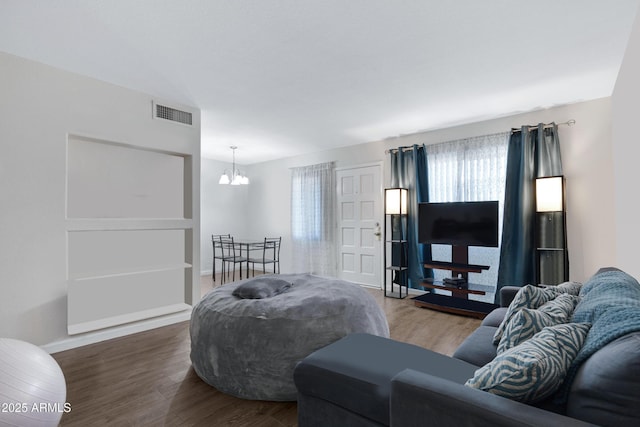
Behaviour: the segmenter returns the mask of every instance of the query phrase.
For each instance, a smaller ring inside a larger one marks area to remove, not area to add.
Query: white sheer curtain
[[[508,141],[510,132],[476,137],[426,146],[429,172],[429,202],[481,201],[499,200],[499,232],[501,236],[503,213]],[[489,265],[490,269],[479,274],[470,272],[469,281],[475,283],[496,286],[500,254],[500,248],[469,247],[469,264]],[[451,245],[432,245],[433,260],[449,261],[451,257]],[[435,280],[441,280],[451,273],[441,270],[434,270]],[[482,296],[474,296],[474,299],[491,302],[495,299],[493,293]]]
[[[330,162],[304,167],[293,168],[291,183],[291,227],[293,258],[293,270],[297,273],[309,273],[325,276],[336,276],[335,243],[335,197],[334,164]]]

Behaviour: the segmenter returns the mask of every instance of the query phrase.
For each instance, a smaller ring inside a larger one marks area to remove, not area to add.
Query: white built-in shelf
[[[193,219],[148,219],[126,218],[81,218],[77,219],[67,219],[67,231],[98,231],[141,230],[187,230],[193,228]]]
[[[197,236],[199,228],[198,214],[194,210],[198,195],[199,148],[183,153],[172,152],[170,143],[162,149],[149,148],[141,141],[112,141],[91,137],[69,134],[67,152],[67,191],[66,214],[67,249],[67,325],[69,334],[78,334],[177,313],[182,316],[200,296],[197,269]]]
[[[184,269],[193,267],[192,265],[187,263],[179,263],[179,264],[156,266],[143,267],[127,270],[121,270],[103,271],[95,272],[90,275],[86,275],[74,277],[70,277],[70,280],[78,281],[82,281],[114,277],[136,275],[151,273]]]
[[[122,315],[107,317],[90,321],[78,323],[68,323],[68,333],[71,335],[97,330],[128,323],[175,313],[192,310],[192,306],[184,303],[179,303],[160,307],[156,307],[151,309],[128,313]]]

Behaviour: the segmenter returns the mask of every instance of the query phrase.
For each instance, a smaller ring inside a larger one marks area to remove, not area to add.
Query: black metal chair
[[[221,234],[219,235],[212,235],[212,243],[213,251],[212,264],[213,262],[212,275],[213,281],[215,284],[216,266],[216,260],[220,260],[222,265],[222,269],[224,269],[223,257],[221,241],[221,238],[229,239],[232,236],[229,234]]]
[[[242,246],[235,243],[233,237],[226,238],[221,236],[220,240],[220,244],[222,252],[222,283],[224,283],[224,277],[226,268],[229,263],[233,266],[233,272],[232,281],[235,281],[235,265],[239,263],[240,269],[240,279],[242,279],[242,264],[248,262],[248,258],[242,254]],[[248,276],[248,266],[247,268],[247,278]],[[227,280],[229,273],[227,270]]]
[[[248,264],[251,264],[253,272],[253,276],[255,276],[255,264],[262,264],[262,269],[263,273],[266,273],[266,266],[269,264],[273,264],[273,274],[280,274],[280,262],[279,257],[281,242],[281,237],[275,238],[270,238],[266,237],[262,246],[262,257],[248,258]]]

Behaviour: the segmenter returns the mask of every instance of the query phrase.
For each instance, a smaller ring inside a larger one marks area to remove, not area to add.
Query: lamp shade
[[[226,172],[222,174],[219,180],[219,184],[225,185],[230,184],[230,180],[228,175]]]
[[[563,176],[556,176],[552,177],[536,178],[536,212],[556,212],[564,210],[564,195]]]
[[[407,214],[407,198],[408,190],[404,188],[390,188],[385,190],[385,214]]]

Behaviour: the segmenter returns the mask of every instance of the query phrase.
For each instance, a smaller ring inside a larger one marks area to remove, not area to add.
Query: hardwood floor
[[[62,417],[61,426],[237,426],[270,427],[297,426],[296,402],[272,402],[243,400],[219,392],[199,379],[191,367],[190,358],[189,322],[176,324],[51,355],[60,363],[67,382],[67,400],[73,409]],[[411,343],[448,355],[479,325],[480,320],[415,307],[409,298],[402,300],[384,298],[380,290],[368,289],[386,313],[389,322],[391,337],[397,340]],[[211,277],[202,277],[203,294],[214,287]]]

